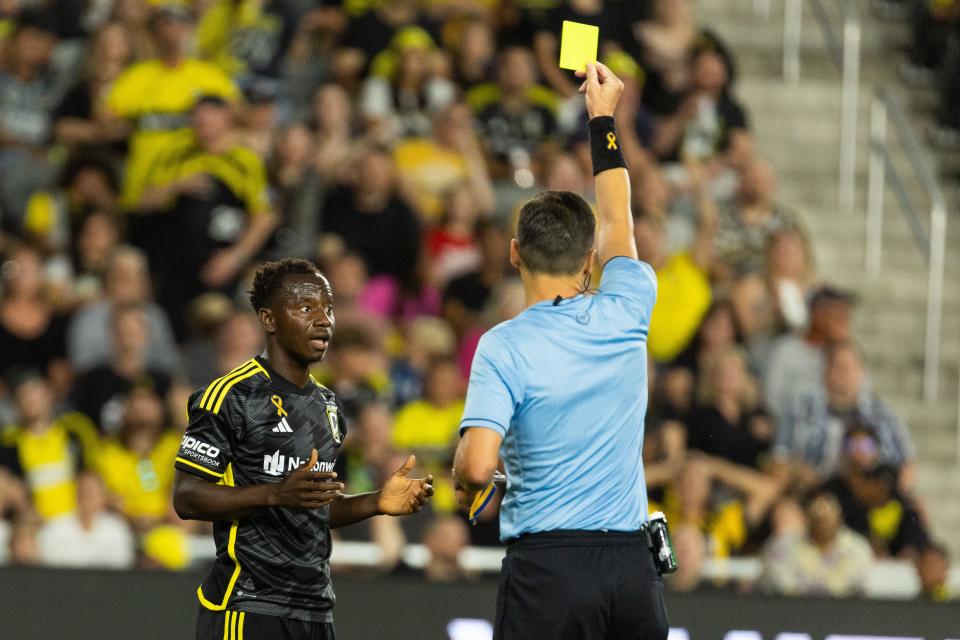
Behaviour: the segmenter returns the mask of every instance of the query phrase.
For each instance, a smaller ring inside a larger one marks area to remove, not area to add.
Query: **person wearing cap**
[[[455,87],[450,80],[433,73],[433,63],[437,45],[424,29],[414,26],[407,26],[396,32],[389,47],[374,58],[370,68],[370,77],[364,82],[359,99],[359,108],[365,120],[386,139],[400,138],[408,136],[429,136],[432,125],[431,117],[452,102],[455,97]]]
[[[25,214],[29,195],[49,185],[53,178],[53,168],[47,161],[45,145],[49,142],[52,126],[52,113],[60,94],[53,75],[47,71],[57,39],[51,15],[38,10],[28,9],[20,14],[6,48],[6,63],[0,70],[0,209],[13,218],[14,225],[19,227]]]
[[[877,463],[896,467],[900,488],[909,493],[914,482],[916,453],[907,427],[869,387],[861,353],[851,341],[840,341],[825,348],[821,385],[800,393],[781,417],[771,451],[772,459],[769,471],[782,479],[809,486],[822,482],[837,472],[840,466],[846,434],[859,425],[869,425],[878,443]]]
[[[164,306],[181,335],[185,329],[184,311],[190,300],[207,290],[228,287],[243,268],[262,248],[276,225],[277,219],[268,198],[265,166],[261,158],[249,148],[237,142],[232,134],[234,122],[231,106],[219,95],[211,94],[199,98],[193,110],[190,129],[170,134],[165,144],[156,149],[151,165],[143,177],[143,190],[136,203],[137,212],[153,215],[154,236],[151,243],[152,263],[159,279],[158,301]],[[179,248],[171,254],[171,247]]]
[[[852,294],[830,286],[824,286],[814,292],[809,301],[810,312],[809,323],[804,334],[791,334],[778,338],[770,348],[768,358],[761,372],[765,406],[775,418],[780,418],[789,410],[796,397],[810,389],[823,388],[824,349],[831,344],[851,340],[851,308],[854,301]]]
[[[187,56],[187,46],[193,30],[193,19],[186,6],[175,4],[161,4],[156,7],[150,17],[149,26],[158,51],[158,57],[134,64],[119,76],[99,107],[99,117],[104,120],[124,119],[133,123],[135,130],[131,138],[120,204],[127,210],[135,210],[146,186],[147,175],[158,151],[176,136],[189,128],[191,111],[199,96],[215,96],[226,102],[238,100],[239,91],[227,74],[214,64]]]

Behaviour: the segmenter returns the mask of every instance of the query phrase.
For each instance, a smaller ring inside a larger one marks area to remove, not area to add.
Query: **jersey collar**
[[[256,360],[268,373],[272,384],[277,387],[286,392],[301,395],[307,395],[313,392],[317,387],[313,380],[309,378],[307,382],[303,387],[299,387],[284,377],[269,365],[268,361],[261,356],[256,356]]]

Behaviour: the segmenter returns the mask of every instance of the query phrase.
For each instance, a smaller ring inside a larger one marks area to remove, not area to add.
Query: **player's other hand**
[[[613,116],[616,107],[624,88],[623,82],[603,63],[587,63],[585,71],[577,71],[575,75],[585,79],[578,90],[586,95],[586,105],[589,118],[601,116]]]
[[[291,473],[280,482],[272,486],[273,506],[304,509],[316,509],[328,505],[340,496],[344,487],[343,483],[335,482],[337,474],[333,472],[317,472],[311,471],[317,463],[318,459],[317,449],[313,449],[309,460]]]
[[[406,461],[386,482],[380,491],[377,504],[378,511],[382,514],[398,516],[419,512],[434,493],[432,474],[427,474],[426,478],[408,478],[407,476],[414,466],[417,458],[411,454]]]

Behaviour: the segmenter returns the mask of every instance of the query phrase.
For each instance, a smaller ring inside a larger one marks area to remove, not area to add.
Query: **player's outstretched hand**
[[[406,461],[398,470],[394,472],[381,489],[377,505],[380,513],[394,516],[405,515],[418,512],[427,503],[434,492],[432,484],[433,480],[432,474],[428,474],[425,478],[407,478],[408,473],[413,469],[417,458],[411,454]]]
[[[291,473],[280,482],[273,486],[273,497],[276,506],[305,509],[316,509],[328,505],[340,496],[344,487],[343,483],[335,482],[336,472],[316,472],[311,470],[316,466],[318,459],[317,449],[313,449],[309,460]]]
[[[576,75],[585,79],[578,90],[586,95],[586,105],[589,118],[601,116],[613,116],[616,107],[624,88],[623,82],[603,63],[587,63],[585,71],[577,71]]]

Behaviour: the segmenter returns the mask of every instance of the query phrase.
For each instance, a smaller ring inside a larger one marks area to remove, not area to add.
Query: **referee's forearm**
[[[598,224],[598,238],[597,247],[601,265],[613,257],[621,255],[637,258],[633,235],[633,224],[629,175],[626,169],[613,116],[602,115],[590,119],[589,127],[593,168],[595,176],[596,212]]]

